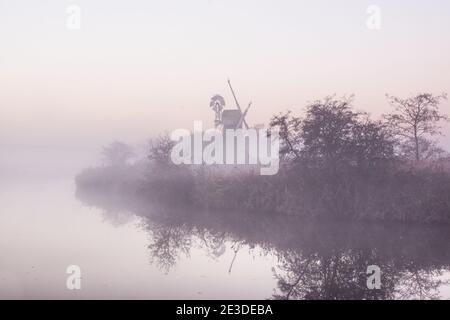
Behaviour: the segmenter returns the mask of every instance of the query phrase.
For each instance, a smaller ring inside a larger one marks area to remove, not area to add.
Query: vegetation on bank
[[[450,222],[450,176],[448,155],[433,139],[439,132],[439,124],[448,119],[437,108],[446,95],[421,94],[407,99],[388,97],[395,111],[379,120],[372,120],[368,114],[356,110],[352,105],[352,97],[339,99],[335,97],[330,97],[310,103],[301,117],[288,112],[276,115],[270,121],[270,128],[278,127],[281,139],[280,170],[276,176],[260,176],[258,171],[246,170],[227,171],[213,166],[189,166],[172,164],[169,156],[173,143],[166,134],[151,141],[146,161],[126,165],[127,157],[133,153],[128,148],[117,143],[105,148],[104,153],[110,164],[103,167],[86,170],[77,177],[78,188],[110,189],[135,195],[160,203],[198,208],[236,210],[245,210],[257,213],[263,211],[278,215],[292,215],[310,218],[424,222]]]

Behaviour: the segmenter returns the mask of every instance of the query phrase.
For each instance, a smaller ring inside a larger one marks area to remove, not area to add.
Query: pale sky
[[[209,107],[209,98],[217,93],[224,96],[228,107],[235,107],[225,80],[231,78],[242,106],[254,102],[246,118],[250,124],[267,123],[271,115],[289,109],[299,113],[307,102],[335,93],[339,96],[354,93],[356,107],[370,112],[375,117],[389,110],[384,94],[389,93],[404,97],[423,91],[435,93],[450,92],[450,2],[446,0],[422,1],[372,1],[350,0],[345,1],[237,0],[149,0],[72,0],[0,0],[0,144],[7,145],[100,146],[114,139],[135,143],[165,130],[180,128],[192,129],[193,121],[200,120],[211,126],[215,116]],[[66,8],[73,3],[81,8],[81,30],[71,30],[66,27]],[[366,26],[367,8],[376,4],[381,10],[381,30],[371,30]],[[450,150],[450,128],[443,145]],[[450,115],[450,105],[447,101],[441,109]]]

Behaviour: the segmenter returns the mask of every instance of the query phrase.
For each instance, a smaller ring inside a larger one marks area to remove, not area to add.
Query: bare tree
[[[418,144],[419,148],[420,160],[438,160],[446,157],[449,154],[445,150],[438,145],[438,142],[424,137],[419,137],[419,142]],[[416,159],[416,146],[414,138],[404,140],[405,143],[400,146],[400,156],[405,159]]]
[[[278,127],[279,133],[282,143],[280,154],[288,157],[293,155],[295,159],[300,157],[301,133],[301,122],[300,118],[291,115],[291,111],[287,111],[286,113],[281,113],[272,117],[269,124],[270,128]]]
[[[393,96],[386,95],[391,105],[395,108],[395,112],[385,116],[398,136],[404,139],[405,142],[412,141],[414,150],[415,160],[418,161],[422,158],[420,143],[428,136],[440,134],[440,130],[439,123],[441,120],[448,121],[448,117],[439,111],[439,105],[441,101],[447,99],[446,94],[439,95],[435,96],[429,93],[422,93],[412,97],[404,99]]]
[[[175,143],[176,142],[172,141],[168,133],[166,132],[161,134],[155,138],[150,140],[149,144],[149,148],[148,159],[154,161],[158,164],[170,164],[171,162],[170,157],[171,151]]]

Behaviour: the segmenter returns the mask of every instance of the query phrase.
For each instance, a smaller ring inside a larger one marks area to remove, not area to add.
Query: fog
[[[450,44],[447,40],[450,27],[450,5],[448,1],[378,1],[382,16],[381,30],[371,30],[366,26],[368,1],[346,1],[344,5],[335,1],[209,0],[188,1],[100,0],[56,1],[0,0],[0,255],[0,298],[57,299],[103,298],[148,299],[377,299],[450,298],[448,228],[432,225],[448,219],[447,175],[425,170],[413,175],[385,181],[394,191],[390,193],[378,185],[364,195],[359,179],[354,188],[351,173],[344,175],[355,190],[347,193],[322,171],[295,169],[312,183],[301,190],[288,163],[272,181],[249,175],[212,176],[207,169],[154,167],[149,140],[177,129],[193,130],[194,121],[202,121],[205,129],[214,127],[214,114],[209,105],[211,96],[219,94],[225,98],[227,109],[236,107],[226,81],[231,78],[241,105],[253,104],[245,118],[252,126],[262,124],[267,128],[273,116],[289,109],[302,118],[309,103],[333,94],[338,98],[355,94],[354,109],[368,112],[374,120],[393,110],[385,97],[386,93],[405,98],[421,93],[450,93]],[[117,140],[131,146],[135,153],[132,160],[117,166],[105,163],[104,147]],[[364,275],[369,264],[378,264],[387,271],[383,291],[366,291]],[[82,269],[82,290],[68,290],[66,269],[73,264]],[[81,9],[80,29],[67,28],[68,6],[74,4]],[[316,265],[350,271],[331,284],[324,281],[329,275]],[[442,136],[435,136],[441,147],[450,152],[450,125],[443,123]],[[314,201],[316,195],[334,188],[343,192]],[[336,211],[337,217],[357,220],[347,224],[331,219],[326,215]],[[395,190],[408,190],[397,208]],[[438,109],[450,115],[450,102],[445,99]],[[305,277],[295,283],[301,268],[307,270]],[[326,222],[318,223],[309,218],[323,215]],[[393,195],[384,204],[383,191]],[[291,196],[287,190],[302,192],[300,196]],[[394,227],[388,220],[391,209]]]
[[[450,66],[446,57],[450,55],[450,44],[445,39],[450,26],[448,1],[437,1],[432,6],[420,1],[378,1],[382,16],[381,30],[369,30],[366,25],[368,2],[347,1],[345,5],[330,1],[245,1],[217,1],[201,0],[188,3],[184,1],[76,1],[81,10],[80,30],[71,30],[66,27],[68,1],[61,1],[1,0],[0,5],[0,69],[0,145],[99,147],[116,138],[133,144],[166,130],[192,127],[193,121],[198,120],[212,126],[212,116],[208,106],[209,98],[216,93],[223,95],[229,107],[233,105],[226,82],[230,77],[242,102],[254,101],[247,119],[253,123],[267,123],[272,115],[286,109],[300,111],[307,102],[335,93],[339,96],[355,93],[358,107],[378,116],[390,109],[384,95],[388,93],[404,97],[420,92],[447,92],[450,81]],[[445,145],[449,147],[450,141],[447,134]],[[443,107],[449,109],[448,101]]]

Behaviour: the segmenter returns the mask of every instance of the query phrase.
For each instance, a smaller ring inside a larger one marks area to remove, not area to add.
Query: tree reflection
[[[155,263],[162,269],[167,272],[174,266],[181,255],[189,256],[190,250],[192,243],[190,233],[182,227],[170,226],[152,225],[152,227],[148,229],[150,233],[150,243],[148,247],[150,254],[150,258],[151,262]]]
[[[305,257],[295,252],[283,254],[282,261],[279,267],[280,271],[273,269],[278,285],[277,292],[272,297],[276,299],[325,299],[329,300],[342,299],[433,299],[439,298],[438,289],[445,282],[438,277],[442,276],[443,270],[430,270],[400,271],[398,267],[383,261],[380,267],[382,271],[382,285],[380,290],[369,290],[366,285],[367,276],[366,271],[369,263],[354,252],[350,254],[342,253],[327,257],[320,256],[316,254]]]
[[[325,299],[329,300],[346,299],[439,299],[439,288],[448,282],[442,280],[442,274],[450,269],[450,261],[448,251],[439,241],[447,238],[447,230],[429,230],[425,233],[421,230],[410,233],[390,228],[384,230],[368,228],[364,228],[365,235],[350,228],[345,242],[339,241],[339,235],[334,234],[335,242],[319,242],[309,247],[278,252],[279,265],[272,270],[277,281],[277,289],[272,298],[279,299]],[[370,290],[367,286],[367,268],[371,265],[378,265],[381,270],[381,289]],[[422,243],[414,247],[408,245],[413,241]],[[371,246],[366,246],[366,240],[370,239]]]
[[[278,261],[272,270],[277,283],[272,299],[439,299],[439,289],[445,282],[442,275],[450,270],[450,233],[448,227],[382,225],[370,223],[348,223],[327,221],[309,222],[294,218],[278,217],[257,213],[235,212],[216,212],[189,210],[185,208],[161,208],[134,200],[121,204],[119,212],[132,212],[142,218],[144,228],[149,236],[148,250],[151,262],[157,265],[166,272],[170,271],[181,258],[189,257],[192,248],[200,248],[210,259],[219,259],[228,249],[233,252],[229,268],[230,273],[241,249],[245,247],[253,248],[257,247],[265,254],[275,255]],[[367,268],[371,265],[378,265],[381,270],[381,289],[371,290],[367,288]],[[89,195],[88,204],[102,207],[102,202],[109,197],[102,196],[97,198]],[[109,200],[102,208],[109,211],[112,204]],[[111,210],[113,218],[117,215],[117,210]],[[77,193],[82,201],[83,193]]]

